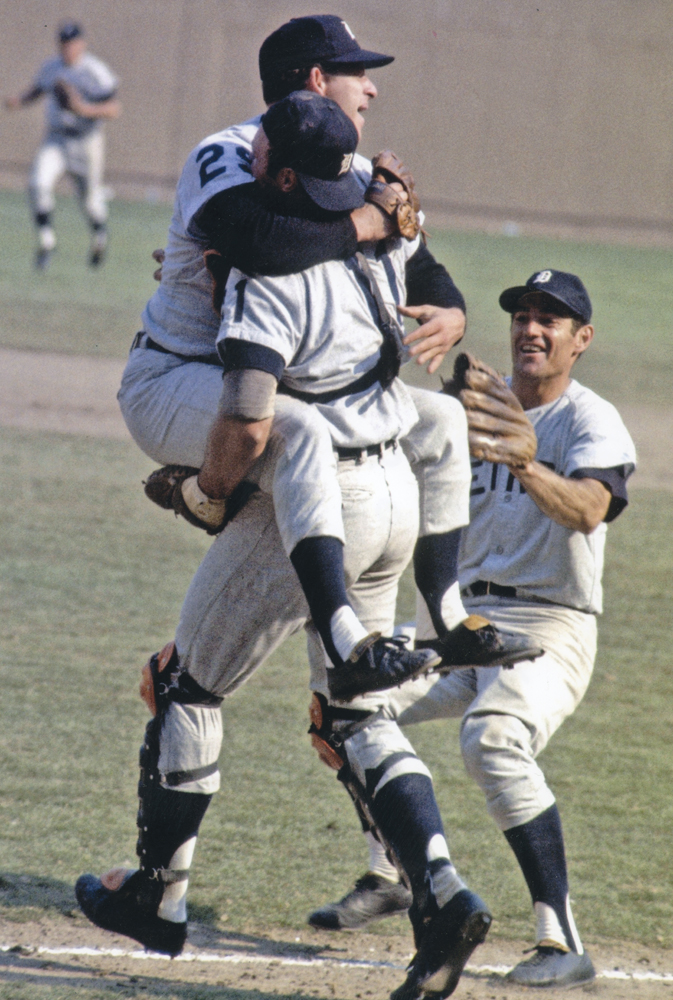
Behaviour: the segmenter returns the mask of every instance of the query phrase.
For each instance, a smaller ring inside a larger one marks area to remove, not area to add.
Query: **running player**
[[[59,29],[57,37],[59,53],[41,66],[31,87],[22,94],[5,99],[5,108],[12,110],[25,106],[47,95],[47,131],[33,163],[29,183],[29,191],[38,237],[35,265],[40,271],[47,268],[56,245],[56,238],[52,222],[55,186],[66,171],[72,177],[80,204],[92,231],[89,264],[95,268],[102,263],[107,243],[107,207],[103,183],[104,161],[104,144],[103,121],[119,118],[121,106],[116,96],[118,80],[103,62],[88,51],[82,26],[74,22],[65,22]]]

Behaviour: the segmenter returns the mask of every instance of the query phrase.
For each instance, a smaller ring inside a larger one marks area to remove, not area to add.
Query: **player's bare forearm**
[[[32,103],[40,97],[43,93],[42,89],[38,87],[31,87],[30,89],[18,95],[14,95],[6,98],[3,103],[6,110],[15,110]]]
[[[376,242],[388,238],[396,231],[394,221],[373,204],[368,203],[359,208],[354,210],[349,214],[355,228],[358,243],[369,242]]]
[[[437,371],[445,356],[451,348],[461,341],[464,335],[466,318],[464,312],[458,307],[445,308],[432,305],[397,307],[402,315],[416,319],[420,325],[404,338],[404,344],[411,345],[410,353],[419,365],[428,364],[428,373],[432,374]]]
[[[99,120],[112,120],[118,118],[121,113],[121,103],[114,97],[107,100],[94,103],[84,100],[76,89],[72,85],[62,81],[58,81],[58,89],[68,108],[76,114],[82,117]]]
[[[604,484],[597,480],[589,478],[581,479],[571,479],[560,476],[540,463],[534,461],[521,468],[510,467],[510,471],[522,484],[531,498],[545,515],[559,524],[571,530],[589,534],[603,521],[608,512],[611,496],[610,492]]]
[[[198,476],[198,485],[205,494],[214,499],[226,499],[245,476],[255,461],[263,452],[267,442],[273,418],[256,421],[248,421],[235,417],[219,414],[211,426],[207,442],[204,462]]]

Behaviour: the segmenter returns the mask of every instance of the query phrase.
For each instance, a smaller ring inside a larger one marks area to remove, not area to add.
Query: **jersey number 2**
[[[224,152],[223,146],[216,144],[212,144],[207,146],[200,150],[196,158],[197,163],[202,160],[199,173],[202,188],[210,181],[227,171],[226,165],[209,169],[220,160]]]

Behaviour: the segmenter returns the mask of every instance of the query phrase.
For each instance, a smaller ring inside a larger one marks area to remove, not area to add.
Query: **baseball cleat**
[[[409,967],[405,982],[392,993],[390,1000],[419,1000],[423,997],[439,1000],[448,996],[455,990],[466,963],[476,947],[484,941],[492,921],[492,917],[486,905],[478,896],[464,888],[454,896],[429,922],[421,932],[418,949]]]
[[[524,635],[511,633],[499,629],[482,616],[471,615],[441,638],[417,641],[414,646],[418,649],[434,649],[441,657],[439,672],[460,668],[501,665],[507,667],[523,660],[533,660],[542,655],[545,651]]]
[[[308,923],[313,927],[326,930],[357,929],[365,926],[371,922],[386,917],[405,913],[412,904],[412,894],[402,883],[394,883],[383,877],[374,873],[369,872],[357,880],[353,889],[344,896],[339,902],[326,904],[315,911],[308,917]]]
[[[89,265],[94,268],[98,267],[104,262],[107,246],[107,235],[103,231],[95,234],[92,240],[89,258]]]
[[[429,671],[440,664],[442,658],[432,649],[408,650],[404,639],[382,637],[377,633],[372,633],[356,645],[348,661],[327,671],[329,689],[331,698],[338,701],[349,701],[359,695],[394,687]]]
[[[78,878],[75,888],[77,901],[87,918],[98,927],[133,938],[151,951],[162,953],[174,957],[182,952],[188,931],[186,922],[176,923],[162,919],[157,914],[164,888],[163,881],[151,878],[141,871],[114,869],[100,879],[90,874],[84,874]]]
[[[595,978],[595,971],[591,960],[586,952],[580,955],[573,951],[567,952],[551,946],[539,945],[535,947],[536,954],[530,958],[519,963],[506,975],[505,980],[520,985],[535,987],[563,987],[567,988],[587,984]]]
[[[35,268],[39,271],[46,271],[50,264],[53,253],[53,249],[47,249],[41,248],[36,251],[35,260]]]

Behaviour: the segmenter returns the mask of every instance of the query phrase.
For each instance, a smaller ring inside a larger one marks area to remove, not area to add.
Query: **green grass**
[[[171,637],[183,592],[207,544],[204,536],[147,503],[138,485],[150,466],[131,444],[3,431],[0,441],[2,524],[2,611],[6,629],[0,649],[3,724],[0,730],[0,770],[4,778],[0,817],[0,914],[18,920],[73,911],[72,883],[80,872],[134,859],[137,751],[147,714],[137,696],[138,670],[147,655]],[[669,850],[673,681],[669,672],[667,590],[673,531],[673,495],[638,491],[628,512],[611,528],[606,579],[608,598],[595,680],[584,703],[542,757],[560,804],[568,838],[573,895],[579,925],[586,938],[624,938],[651,944],[672,944],[673,891]],[[222,787],[204,821],[190,895],[192,917],[232,930],[271,927],[300,928],[311,906],[341,893],[365,865],[356,820],[332,773],[316,762],[306,737],[307,667],[301,638],[294,639],[226,704]],[[497,932],[507,937],[531,935],[527,893],[507,845],[486,814],[480,792],[466,778],[458,752],[456,723],[433,723],[410,730],[412,740],[433,771],[453,853],[462,872],[493,905]],[[399,617],[412,613],[410,580],[405,579]],[[406,926],[398,920],[379,927],[382,935]]]
[[[147,715],[136,694],[139,669],[147,656],[173,635],[182,596],[207,544],[204,536],[147,503],[138,485],[152,466],[131,444],[6,431],[0,435],[1,569],[0,609],[6,626],[0,641],[0,774],[0,914],[18,920],[69,914],[73,906],[72,886],[77,874],[134,858],[137,751]],[[670,736],[673,708],[667,592],[673,533],[673,494],[641,491],[610,531],[606,572],[607,598],[596,675],[584,703],[557,735],[541,760],[560,803],[568,840],[573,898],[580,928],[586,938],[617,938],[670,946],[673,913],[670,857],[671,777]],[[190,895],[192,916],[227,929],[300,927],[312,906],[341,894],[366,864],[355,818],[332,774],[315,760],[306,736],[307,671],[302,638],[294,638],[225,706],[224,787],[205,818]],[[443,233],[430,244],[468,296],[468,347],[506,368],[507,333],[496,295],[543,265],[567,268],[583,275],[596,305],[597,337],[578,377],[617,403],[668,404],[673,358],[667,327],[671,308],[670,251]],[[0,246],[0,346],[123,357],[145,300],[153,290],[151,250],[164,242],[170,211],[166,206],[112,203],[110,260],[99,273],[86,268],[87,235],[72,200],[61,198],[57,214],[60,248],[47,275],[31,271],[33,236],[25,203],[19,195],[0,192],[0,225],[13,236]],[[425,724],[409,734],[433,771],[455,861],[473,885],[492,903],[500,935],[530,937],[531,921],[526,889],[504,839],[486,815],[481,794],[466,777],[458,751],[456,722]],[[403,582],[399,618],[413,614],[413,589],[408,574]],[[13,996],[40,997],[42,987],[17,985]],[[397,920],[379,926],[380,934],[407,929]]]
[[[578,368],[577,376],[613,402],[667,404],[673,375],[673,347],[669,332],[673,301],[673,250],[554,241],[527,237],[493,237],[478,233],[435,232],[429,247],[447,266],[466,297],[468,308],[468,332],[463,346],[507,370],[508,358],[507,319],[497,305],[498,294],[509,285],[523,283],[534,270],[547,266],[574,271],[584,279],[595,307],[596,340]],[[171,212],[170,206],[112,201],[110,222],[111,244],[108,262],[98,272],[86,267],[88,235],[73,198],[60,198],[55,217],[60,246],[46,275],[32,271],[34,239],[26,200],[18,193],[0,192],[0,230],[11,236],[0,245],[0,346],[124,357],[138,327],[141,310],[153,290],[151,250],[164,244]],[[420,372],[408,371],[413,381],[425,381]]]

